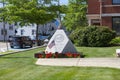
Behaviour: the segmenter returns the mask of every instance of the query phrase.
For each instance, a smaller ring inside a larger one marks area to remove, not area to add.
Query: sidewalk
[[[80,67],[84,66],[89,67],[106,67],[115,68],[119,68],[120,70],[120,58],[52,58],[54,59],[47,58],[49,59],[45,58],[47,59],[37,59],[39,60],[35,63],[38,65],[42,65],[55,66],[75,66]]]
[[[9,47],[9,43],[7,42],[8,43],[4,42],[0,42],[0,52],[4,52],[8,50],[6,49]],[[8,44],[8,47],[7,46]]]

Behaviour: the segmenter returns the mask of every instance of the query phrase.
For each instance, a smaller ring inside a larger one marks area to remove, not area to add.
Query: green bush
[[[116,45],[120,44],[120,37],[117,37],[113,39],[110,41],[110,44]]]
[[[88,26],[90,27],[86,27],[83,29],[77,29],[71,33],[70,38],[77,46],[82,46],[97,47],[101,47],[108,46],[109,42],[116,36],[115,32],[106,27],[100,26],[99,27],[95,26]]]

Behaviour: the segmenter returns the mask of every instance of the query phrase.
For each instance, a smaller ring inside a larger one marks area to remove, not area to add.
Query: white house
[[[5,27],[3,22],[2,21],[0,24],[0,41],[8,40],[9,38],[9,36],[11,36],[15,35],[15,29],[16,29],[13,24],[11,24],[5,23]],[[5,34],[5,35],[4,36],[4,34]]]
[[[16,31],[17,29],[17,31],[16,35],[23,36],[28,36],[32,38],[32,39],[35,38],[36,34],[36,26],[35,25],[31,25],[29,26],[17,27]]]
[[[43,25],[39,25],[39,39],[42,39],[46,37],[44,36],[49,36],[53,34],[56,30],[58,28],[59,22],[58,20],[54,20],[54,21],[49,22]],[[35,39],[36,37],[36,24],[32,24],[28,26],[18,27],[17,30],[17,34],[16,35],[24,36],[28,36],[32,39]]]

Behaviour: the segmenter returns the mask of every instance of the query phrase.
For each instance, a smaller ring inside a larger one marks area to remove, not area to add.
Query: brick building
[[[88,9],[87,16],[89,25],[96,25],[107,26],[112,29],[116,31],[119,36],[120,34],[120,0],[88,0]]]

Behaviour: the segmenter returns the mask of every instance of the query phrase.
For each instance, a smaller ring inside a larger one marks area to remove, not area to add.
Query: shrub
[[[117,37],[113,39],[110,41],[110,44],[115,45],[120,45],[120,37]]]
[[[70,39],[78,46],[82,46],[97,47],[101,47],[108,46],[109,42],[116,36],[115,32],[106,27],[102,27],[98,26],[100,27],[94,26],[89,26],[91,27],[87,27],[83,29],[78,30],[80,29],[76,29],[72,34],[71,32]]]

